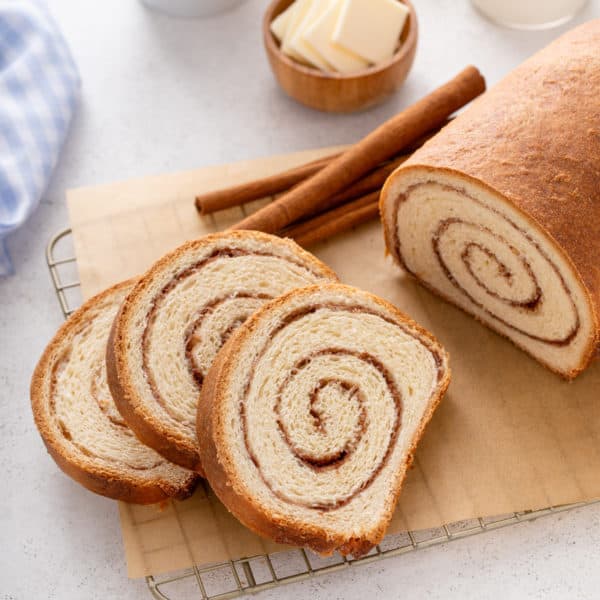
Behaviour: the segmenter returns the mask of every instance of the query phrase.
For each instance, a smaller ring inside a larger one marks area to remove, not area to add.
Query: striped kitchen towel
[[[79,93],[80,85],[78,71],[64,40],[42,0],[0,0],[0,275],[11,274],[12,266],[6,247],[6,236],[20,226],[36,208],[46,188],[67,133]]]

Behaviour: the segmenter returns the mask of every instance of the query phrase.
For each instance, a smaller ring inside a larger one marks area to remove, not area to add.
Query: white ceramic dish
[[[588,0],[472,0],[473,5],[483,14],[491,20],[501,25],[519,29],[527,29],[532,30],[556,27],[569,21],[580,11]]]
[[[182,17],[203,17],[212,15],[232,8],[244,2],[246,0],[140,0],[147,6],[173,16]]]

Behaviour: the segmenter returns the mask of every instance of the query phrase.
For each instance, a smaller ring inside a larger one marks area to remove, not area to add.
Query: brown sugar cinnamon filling
[[[250,293],[239,293],[234,297],[226,296],[215,299],[197,311],[195,317],[186,330],[184,335],[186,352],[185,353],[189,369],[198,385],[201,386],[205,377],[204,367],[200,365],[194,354],[194,349],[202,344],[202,335],[201,331],[206,319],[219,307],[226,303],[235,304],[237,300],[252,300],[265,301],[272,298],[270,294]],[[223,345],[234,331],[254,312],[247,307],[240,307],[232,306],[229,308],[230,314],[230,320],[222,331],[213,332],[219,339],[219,348]]]
[[[363,436],[367,423],[367,419],[364,395],[356,385],[343,379],[332,377],[323,378],[314,386],[309,395],[309,413],[314,429],[321,434],[325,443],[329,429],[328,422],[332,421],[333,415],[328,414],[320,405],[322,390],[334,389],[343,404],[353,402],[357,404],[358,410],[350,438],[340,447],[336,448],[334,444],[317,455],[312,449],[305,450],[301,444],[296,444],[290,431],[280,413],[281,399],[285,387],[294,379],[290,374],[282,384],[275,406],[278,427],[292,453],[302,462],[312,467],[316,470],[325,469],[339,465],[350,457]],[[302,367],[310,361],[311,356],[298,362],[293,371],[296,375]],[[328,352],[321,350],[320,355]]]
[[[133,470],[140,472],[155,469],[166,461],[157,454],[154,462],[144,466],[122,459],[116,459],[105,454],[99,454],[93,451],[87,446],[79,442],[73,433],[57,413],[55,397],[59,374],[68,362],[70,354],[66,353],[53,365],[49,393],[49,410],[64,438],[86,457],[99,459],[117,466],[121,465]],[[99,408],[111,425],[119,428],[120,433],[129,437],[134,436],[118,413],[111,407],[112,403],[108,398],[103,397],[100,382],[102,366],[97,369],[93,376],[86,381],[89,386],[88,396],[94,400]],[[86,322],[74,336],[84,335],[92,326]]]
[[[529,259],[503,236],[487,227],[460,217],[451,217],[440,220],[431,240],[433,255],[445,277],[463,296],[493,319],[517,333],[537,341],[559,347],[569,345],[577,335],[581,327],[580,315],[572,294],[556,263],[533,238],[530,234],[500,211],[482,202],[463,189],[434,181],[426,181],[411,186],[396,198],[393,211],[394,217],[392,229],[392,250],[406,271],[415,275],[407,265],[402,253],[402,247],[398,232],[398,218],[400,205],[408,200],[413,192],[424,186],[435,186],[461,195],[500,218],[528,242],[558,278],[561,287],[569,301],[570,325],[565,334],[551,337],[539,335],[516,325],[504,316],[498,315],[465,287],[469,283],[485,295],[500,302],[521,314],[535,314],[545,301],[544,291]],[[510,253],[519,266],[517,273],[506,264],[493,249],[480,242],[466,241],[450,246],[447,241],[449,234],[457,228],[484,235],[498,243]],[[511,291],[515,286],[515,281],[520,278],[521,284],[529,291],[521,296],[511,297],[491,288],[476,271],[474,264],[478,258],[495,270],[499,278]],[[471,280],[466,282],[458,276],[449,259],[457,256]]]
[[[185,349],[185,356],[189,372],[199,390],[200,390],[209,365],[201,365],[195,355],[195,350],[203,344],[202,330],[213,313],[219,308],[228,305],[228,322],[218,331],[210,331],[211,336],[218,336],[218,349],[222,346],[233,332],[238,327],[263,303],[273,297],[266,293],[249,293],[241,291],[233,295],[222,296],[211,300],[196,310],[182,336],[182,343]],[[181,420],[181,416],[174,411],[171,405],[161,394],[149,363],[150,332],[163,303],[175,287],[196,274],[209,264],[218,260],[231,259],[244,256],[268,257],[287,262],[310,273],[306,265],[291,258],[266,252],[250,251],[239,248],[221,248],[215,250],[208,256],[180,272],[168,283],[161,290],[154,298],[147,313],[146,324],[142,335],[143,371],[154,398],[167,413],[176,420]]]
[[[324,372],[315,384],[310,386],[305,397],[301,398],[289,391],[298,382],[309,375],[304,375],[316,360],[324,359],[350,358],[353,362],[353,373],[368,373],[379,380],[393,408],[393,419],[385,424],[386,440],[378,462],[361,467],[359,479],[353,489],[325,500],[303,501],[286,493],[283,480],[271,481],[263,472],[261,455],[253,449],[250,439],[246,405],[259,361],[276,341],[279,334],[289,326],[322,309],[340,313],[363,314],[376,317],[412,336],[411,331],[384,315],[363,306],[322,303],[317,305],[303,307],[286,315],[270,333],[268,340],[255,357],[245,382],[238,410],[246,451],[265,485],[279,499],[289,503],[325,512],[344,507],[359,494],[371,486],[387,463],[395,447],[402,420],[402,395],[391,372],[379,359],[369,352],[333,346],[312,350],[295,362],[278,387],[272,406],[274,422],[287,449],[300,469],[306,469],[318,476],[338,469],[352,460],[360,444],[365,443],[369,429],[375,422],[370,414],[366,392],[352,376],[343,377],[338,374]],[[305,420],[303,432],[309,431],[308,438],[295,432],[291,424],[290,406],[299,404],[307,411],[300,417]],[[336,411],[350,413],[349,425],[345,431],[339,428],[338,417],[320,398],[327,393],[334,396]],[[434,354],[438,377],[441,371],[441,356],[424,340],[415,339]]]
[[[102,412],[105,416],[112,424],[121,428],[126,435],[133,436],[133,432],[129,428],[121,415],[116,409],[113,401],[108,390],[103,391],[101,382],[102,378],[102,369],[105,368],[103,364],[97,368],[90,381],[91,395],[96,402]]]

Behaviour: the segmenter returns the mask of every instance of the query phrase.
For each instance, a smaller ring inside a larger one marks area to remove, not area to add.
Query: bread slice
[[[115,286],[90,299],[64,323],[44,352],[34,372],[31,384],[31,400],[35,421],[49,453],[64,472],[91,491],[114,499],[143,504],[156,503],[171,497],[182,499],[192,494],[198,478],[196,474],[170,463],[154,451],[141,443],[127,426],[115,407],[106,382],[105,351],[111,325],[120,304],[135,282],[129,281]]]
[[[107,352],[108,380],[119,411],[141,440],[175,463],[202,473],[195,429],[197,403],[203,380],[217,352],[235,328],[266,301],[294,288],[337,279],[331,270],[292,241],[256,232],[227,232],[207,236],[185,244],[161,259],[140,279],[125,301],[116,319]]]
[[[383,538],[400,492],[401,485],[420,436],[450,382],[447,354],[433,337],[389,303],[363,291],[336,283],[295,290],[265,305],[234,334],[219,353],[208,374],[199,403],[197,426],[202,463],[209,483],[226,507],[247,527],[278,542],[306,546],[324,555],[336,551],[357,556],[367,552]]]
[[[388,249],[398,263],[434,292],[449,300],[513,342],[549,368],[567,378],[573,378],[588,366],[600,347],[600,192],[600,19],[570,31],[521,65],[463,112],[391,175],[381,193],[381,210]]]

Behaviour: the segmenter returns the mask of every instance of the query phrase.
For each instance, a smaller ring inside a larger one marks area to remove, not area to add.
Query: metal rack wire
[[[225,600],[322,575],[358,566],[492,530],[598,502],[594,501],[546,508],[534,511],[517,512],[499,516],[473,519],[444,525],[440,528],[389,535],[367,555],[357,559],[351,559],[337,555],[327,558],[320,557],[301,549],[260,555],[208,565],[196,565],[191,568],[167,575],[146,577],[147,585],[153,597],[159,600],[176,600],[180,598],[200,598],[204,600]],[[65,229],[52,237],[47,245],[46,256],[52,280],[64,317],[68,318],[78,307],[82,300],[76,273],[76,259],[72,244],[70,229]]]

